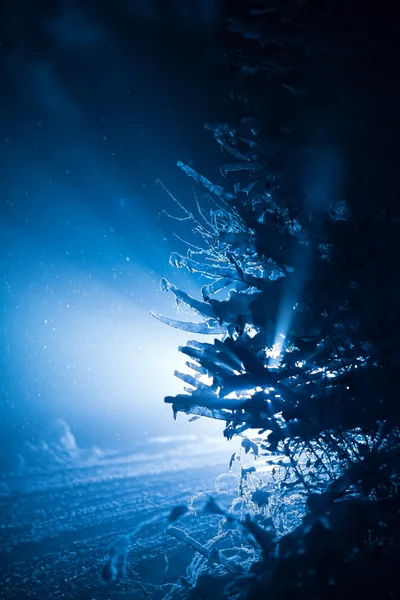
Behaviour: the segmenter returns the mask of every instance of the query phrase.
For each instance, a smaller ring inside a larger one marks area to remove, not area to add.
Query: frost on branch
[[[188,357],[189,374],[175,373],[186,384],[183,393],[165,399],[174,412],[217,419],[225,422],[224,437],[242,436],[241,454],[254,457],[254,466],[241,467],[236,506],[245,506],[248,513],[272,521],[276,537],[268,547],[268,560],[257,558],[246,579],[234,578],[228,597],[250,600],[266,597],[276,600],[351,597],[356,586],[360,597],[373,590],[387,598],[400,596],[400,584],[395,567],[400,549],[399,495],[400,491],[400,408],[398,385],[400,322],[400,290],[397,264],[399,231],[396,207],[389,200],[394,194],[379,177],[379,200],[369,189],[378,187],[363,163],[358,169],[369,183],[363,187],[359,177],[341,193],[328,193],[311,202],[303,186],[304,155],[316,157],[319,151],[297,132],[296,113],[314,114],[329,97],[324,114],[328,115],[337,98],[328,68],[315,77],[313,61],[327,60],[328,38],[334,29],[324,29],[328,2],[322,15],[308,2],[265,2],[246,19],[230,18],[227,29],[246,38],[245,50],[226,51],[220,62],[234,72],[228,99],[245,113],[238,123],[207,124],[220,148],[234,159],[220,167],[223,186],[182,163],[177,164],[197,184],[201,200],[196,199],[197,212],[183,208],[183,216],[200,242],[184,256],[174,252],[169,262],[205,280],[195,299],[163,279],[162,286],[195,315],[196,324],[157,316],[162,321],[194,333],[211,333],[213,342],[190,341],[179,350]],[[351,35],[336,40],[328,64],[333,67],[354,39]],[[243,511],[242,522],[262,546],[263,532]],[[290,506],[291,518],[282,519],[282,506]],[[264,472],[269,474],[267,484],[259,483]],[[239,462],[233,454],[230,469]],[[301,81],[307,73],[307,87]]]
[[[276,538],[267,535],[269,563],[256,562],[254,567],[269,583],[250,577],[250,600],[268,592],[273,600],[281,600],[280,582],[281,572],[289,568],[295,590],[303,572],[327,557],[332,547],[337,548],[337,565],[329,571],[328,582],[338,577],[346,561],[367,561],[363,553],[385,536],[385,523],[399,531],[399,517],[389,508],[400,490],[400,407],[397,394],[398,352],[393,342],[399,332],[398,319],[390,319],[391,327],[375,320],[370,307],[364,301],[365,293],[377,314],[385,314],[388,295],[370,287],[377,274],[377,264],[368,260],[372,246],[376,254],[378,239],[386,238],[377,259],[381,267],[389,260],[395,240],[395,223],[384,218],[369,220],[356,204],[350,205],[340,199],[315,216],[298,198],[282,199],[269,184],[267,193],[258,183],[250,188],[239,181],[232,185],[232,197],[211,185],[208,179],[195,176],[198,183],[219,197],[215,206],[205,220],[205,211],[198,207],[199,214],[188,214],[194,230],[201,240],[197,249],[189,249],[186,256],[172,254],[170,263],[205,278],[197,300],[164,279],[160,286],[174,295],[177,303],[192,311],[198,322],[180,321],[154,314],[162,322],[191,332],[219,336],[209,343],[192,340],[179,350],[188,357],[189,373],[174,373],[185,383],[185,392],[165,399],[175,412],[225,421],[224,437],[243,436],[242,451],[254,457],[255,466],[242,468],[238,496],[254,514],[272,519]],[[263,466],[271,469],[277,487],[251,486],[249,482]],[[285,502],[297,505],[291,527],[281,525],[278,506]],[[249,517],[243,522],[260,545],[264,544],[263,529]],[[265,163],[260,173],[268,183],[279,180]],[[390,544],[383,542],[390,562]]]
[[[188,394],[166,399],[177,410],[193,415],[206,414],[227,421],[225,435],[230,438],[238,428],[258,429],[264,436],[264,452],[290,452],[291,444],[297,444],[307,462],[322,468],[321,456],[329,451],[332,465],[324,468],[326,476],[332,476],[331,468],[357,459],[361,435],[369,452],[379,431],[379,423],[400,415],[389,395],[382,397],[385,375],[366,335],[369,324],[359,318],[357,299],[369,273],[354,270],[354,264],[363,260],[369,249],[357,245],[358,212],[352,214],[342,199],[327,209],[325,216],[313,219],[299,201],[276,202],[270,186],[267,193],[257,186],[248,194],[240,193],[240,184],[235,184],[236,194],[210,212],[207,223],[198,226],[198,216],[190,215],[196,231],[201,236],[203,247],[184,256],[173,254],[170,261],[173,265],[204,276],[208,281],[202,288],[202,301],[193,298],[166,280],[162,280],[161,289],[173,292],[178,304],[183,304],[202,320],[197,324],[155,315],[161,321],[188,331],[223,336],[212,344],[199,343],[186,346],[180,350],[191,357],[193,367],[201,370],[213,384],[203,384],[199,373],[181,378],[191,387]],[[219,142],[233,146],[238,140],[235,130],[220,125],[213,130]],[[374,391],[381,400],[370,405],[368,411],[363,410],[365,397]],[[264,165],[265,177],[269,182],[277,178]],[[208,179],[196,175],[196,180],[210,190]],[[191,168],[187,173],[192,178],[194,172]]]

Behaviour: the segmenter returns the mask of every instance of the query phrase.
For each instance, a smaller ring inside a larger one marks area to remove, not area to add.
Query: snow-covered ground
[[[134,530],[141,523],[154,518],[154,522],[143,528],[132,541],[129,565],[138,572],[144,584],[152,591],[152,585],[173,582],[184,572],[193,555],[193,550],[165,534],[165,513],[175,506],[187,501],[194,493],[214,490],[216,478],[228,470],[229,455],[233,448],[225,440],[213,439],[203,440],[188,436],[181,438],[155,438],[130,453],[121,454],[96,452],[80,453],[62,463],[56,462],[23,468],[16,474],[0,478],[0,598],[7,600],[31,598],[56,600],[60,598],[98,600],[142,597],[143,593],[135,586],[130,578],[107,587],[100,580],[99,574],[109,546],[119,536]],[[210,538],[209,522],[203,518],[191,518],[183,525],[200,543]]]

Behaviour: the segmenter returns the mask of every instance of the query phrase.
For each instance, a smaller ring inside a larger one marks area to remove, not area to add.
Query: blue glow
[[[172,250],[180,250],[172,222],[161,212],[168,207],[168,197],[153,184],[159,178],[183,199],[192,197],[192,186],[174,172],[177,159],[207,155],[207,163],[220,155],[212,140],[203,130],[209,103],[207,91],[199,92],[199,78],[207,76],[190,68],[198,53],[197,41],[182,30],[182,40],[166,39],[162,31],[167,22],[184,24],[188,15],[205,40],[220,26],[219,7],[212,2],[181,6],[178,1],[165,11],[152,2],[123,2],[112,14],[63,0],[55,11],[9,11],[9,27],[22,33],[3,52],[4,101],[8,108],[0,115],[2,179],[2,193],[0,209],[1,325],[5,339],[0,351],[1,431],[6,448],[4,461],[27,440],[41,444],[58,419],[64,419],[80,444],[127,448],[134,440],[182,431],[182,435],[220,429],[220,424],[197,422],[188,425],[186,418],[174,423],[170,408],[163,403],[164,395],[178,393],[183,387],[172,373],[185,367],[177,346],[187,341],[187,335],[159,324],[148,314],[148,310],[171,314],[172,298],[159,292],[159,279],[171,274],[168,258]],[[195,294],[197,283],[179,271],[173,281]],[[156,38],[163,50],[169,44],[169,52],[153,52]]]

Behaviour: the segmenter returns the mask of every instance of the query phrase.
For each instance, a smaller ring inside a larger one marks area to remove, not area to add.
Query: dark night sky
[[[56,418],[66,419],[81,443],[127,443],[135,436],[177,430],[169,408],[162,404],[163,395],[180,389],[172,375],[178,355],[176,349],[187,337],[156,323],[147,313],[151,308],[174,315],[171,297],[159,292],[159,278],[165,275],[195,290],[188,274],[175,274],[167,262],[170,251],[182,249],[172,235],[174,224],[159,212],[166,207],[171,213],[176,209],[154,183],[159,177],[180,199],[190,202],[191,186],[174,164],[180,159],[213,176],[218,148],[203,123],[219,118],[221,107],[214,91],[218,73],[210,57],[221,37],[225,7],[217,0],[178,1],[122,0],[113,3],[71,0],[31,2],[18,0],[3,8],[0,37],[1,67],[0,156],[1,182],[0,211],[0,320],[2,335],[0,363],[1,436],[14,446],[26,439],[41,439]]]

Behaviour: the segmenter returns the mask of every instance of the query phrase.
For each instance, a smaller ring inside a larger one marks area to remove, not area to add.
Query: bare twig
[[[187,544],[193,548],[208,560],[211,558],[217,563],[218,563],[225,567],[228,571],[232,573],[236,573],[241,570],[239,566],[227,559],[219,552],[213,552],[201,544],[196,540],[190,536],[184,531],[180,529],[174,527],[170,527],[166,530],[168,534],[182,541]]]

